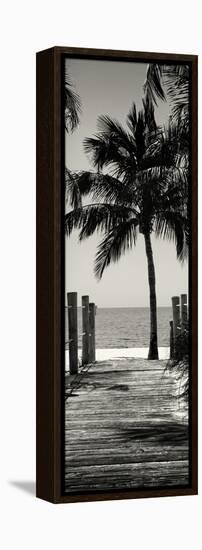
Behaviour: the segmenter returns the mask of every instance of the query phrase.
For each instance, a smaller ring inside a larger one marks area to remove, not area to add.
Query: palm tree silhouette
[[[143,108],[137,115],[135,103],[127,117],[127,129],[107,115],[98,118],[98,133],[92,138],[85,138],[84,143],[85,152],[89,154],[96,172],[88,172],[72,173],[66,169],[67,196],[72,210],[65,215],[65,225],[68,236],[75,229],[79,229],[80,242],[96,232],[104,234],[98,248],[95,260],[95,274],[100,280],[106,267],[113,262],[117,262],[124,253],[136,245],[138,231],[144,236],[145,248],[147,260],[150,301],[150,339],[148,359],[158,359],[157,322],[157,312],[155,270],[151,239],[151,233],[154,232],[159,238],[174,239],[178,258],[183,261],[187,254],[188,231],[186,198],[187,194],[186,155],[178,138],[178,129],[175,123],[170,120],[168,127],[159,129],[156,125],[152,103],[147,95],[143,102]],[[82,199],[88,195],[90,196],[90,204],[82,204]]]

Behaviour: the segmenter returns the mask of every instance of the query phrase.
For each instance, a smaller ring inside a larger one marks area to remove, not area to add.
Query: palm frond
[[[153,64],[148,64],[146,80],[143,89],[151,104],[157,105],[157,99],[165,100],[166,96],[170,100],[171,106],[172,119],[181,123],[182,130],[187,132],[189,128],[189,67],[186,65],[179,65]],[[165,87],[166,93],[163,91]]]
[[[128,207],[121,206],[109,204],[98,204],[96,205],[92,205],[87,208],[87,214],[84,222],[79,236],[79,240],[83,240],[88,237],[92,235],[96,232],[108,232],[113,231],[115,226],[125,221],[131,219],[134,215],[134,211]]]
[[[81,198],[90,195],[92,201],[98,201],[117,204],[125,206],[128,205],[128,206],[132,205],[133,200],[134,196],[134,182],[129,185],[122,181],[108,174],[104,174],[99,172],[82,171],[82,172],[72,174],[70,173],[71,178],[73,178],[73,183],[72,185],[76,185],[76,193],[78,191]],[[70,195],[71,190],[71,180],[70,183],[70,187],[67,186],[67,198],[69,193]],[[75,208],[77,207],[72,201],[71,206]],[[69,197],[69,203],[70,201],[71,194]]]
[[[91,138],[86,138],[84,141],[84,150],[90,157],[92,164],[100,171],[105,167],[109,167],[111,173],[114,177],[121,178],[130,173],[132,178],[137,168],[136,143],[134,137],[127,132],[125,130],[118,122],[111,119],[107,116],[99,117],[98,121],[99,133]]]
[[[165,85],[167,90],[167,94],[171,101],[172,112],[172,116],[174,120],[183,120],[188,129],[189,117],[189,67],[185,65],[174,65],[166,66],[166,64],[163,68],[163,77]]]
[[[110,167],[112,175],[118,178],[122,176],[129,168],[133,174],[137,167],[137,160],[135,155],[126,151],[126,149],[120,146],[116,140],[108,137],[109,136],[96,136],[93,138],[86,138],[84,141],[84,148],[87,154],[90,154],[91,160],[93,164],[99,171],[106,167]]]
[[[109,140],[109,139],[118,147],[120,147],[128,153],[130,154],[132,152],[134,155],[134,151],[135,143],[133,137],[128,133],[118,121],[113,119],[107,115],[102,116],[98,117],[98,129],[99,133],[104,139]]]
[[[95,153],[94,161],[94,165],[100,166],[101,168],[111,162],[114,154],[122,155],[130,155],[134,156],[134,152],[136,145],[132,135],[129,134],[117,120],[113,120],[107,114],[102,116],[98,117],[98,133],[93,140],[88,138],[84,140],[84,148],[87,153]],[[98,157],[95,157],[97,153]]]
[[[188,155],[189,151],[189,145],[188,136],[182,133],[179,126],[181,122],[173,120],[170,117],[168,125],[161,128],[159,128],[155,131],[150,133],[147,140],[147,146],[145,154],[142,161],[142,166],[144,167],[150,163],[150,166],[160,165],[165,167],[174,166],[183,155]]]
[[[127,125],[132,134],[134,135],[135,133],[136,128],[137,124],[137,112],[135,103],[133,101],[133,103],[128,115],[127,116]]]
[[[86,210],[82,207],[72,210],[65,215],[65,227],[66,235],[69,237],[74,229],[82,229],[83,223],[85,223],[86,215]]]
[[[104,203],[85,205],[83,207],[73,210],[66,214],[65,219],[65,228],[67,236],[70,236],[74,229],[80,229],[79,240],[83,240],[92,235],[94,232],[111,231],[115,225],[120,223],[134,216],[134,211],[132,208]]]
[[[143,88],[145,95],[147,95],[150,101],[156,105],[157,105],[157,98],[162,100],[166,100],[165,94],[163,89],[162,76],[162,68],[160,64],[159,64],[152,63],[148,65],[147,70],[146,80],[144,84]]]
[[[154,109],[154,105],[150,97],[147,91],[145,95],[145,96],[142,100],[143,104],[144,112],[145,125],[149,133],[154,132],[157,130],[157,126],[155,118]]]
[[[82,204],[82,198],[80,188],[78,183],[78,179],[75,174],[70,171],[69,169],[65,168],[65,192],[67,204],[68,202],[72,208],[77,209],[75,208],[80,208]]]
[[[96,277],[101,279],[104,271],[106,267],[110,265],[111,262],[116,262],[120,259],[121,255],[125,253],[129,249],[136,244],[137,233],[137,229],[139,221],[136,218],[128,220],[122,222],[106,234],[98,247],[98,251],[96,256],[95,265],[95,269],[94,269]]]
[[[155,230],[158,236],[170,238],[166,229],[171,228],[161,224],[167,221],[164,218],[164,211],[167,218],[170,214],[170,222],[174,220],[176,215],[176,225],[179,220],[186,235],[186,242],[188,243],[189,234],[188,215],[188,183],[187,172],[185,169],[177,167],[168,167],[156,166],[144,170],[140,170],[136,177],[136,189],[137,201],[139,209],[141,222],[140,221],[141,232]],[[179,244],[178,250],[181,249]],[[181,256],[179,251],[178,257]],[[165,228],[165,233],[163,231]]]
[[[93,200],[103,201],[108,203],[117,204],[120,206],[131,206],[133,203],[134,194],[133,196],[133,186],[128,185],[122,181],[118,179],[107,174],[97,174],[94,179],[94,183],[91,188]]]
[[[111,180],[110,176],[105,176],[101,174],[88,171],[76,172],[71,172],[69,169],[65,168],[65,175],[66,199],[69,205],[74,209],[78,208],[82,206],[82,198],[89,195],[93,196],[96,198],[100,198],[98,192],[103,181],[104,178],[109,182],[108,187]],[[115,180],[113,183],[114,190],[115,188]]]
[[[161,205],[161,209],[167,209],[168,204],[174,209],[186,209],[188,198],[188,173],[187,168],[179,166],[170,166],[168,167],[160,165],[140,170],[137,174],[136,179],[136,191],[140,193],[144,186],[147,186],[148,193],[153,193],[155,208],[157,211],[159,203]]]
[[[135,137],[136,147],[137,153],[136,151],[138,166],[140,163],[145,153],[146,147],[145,135],[146,133],[145,114],[144,109],[143,109],[139,111],[138,116],[137,123],[135,131]]]
[[[180,212],[165,211],[160,214],[156,214],[155,219],[154,230],[157,237],[164,238],[170,240],[174,240],[176,247],[177,258],[182,262],[188,257],[187,234],[187,217],[182,215]]]
[[[73,132],[78,125],[80,120],[81,110],[81,101],[79,95],[75,92],[67,67],[65,67],[65,89],[64,93],[65,103],[65,127],[68,132]]]

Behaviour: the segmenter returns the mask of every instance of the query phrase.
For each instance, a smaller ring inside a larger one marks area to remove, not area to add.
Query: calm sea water
[[[149,343],[150,320],[149,313],[149,308],[98,308],[96,314],[95,322],[96,328],[96,349],[113,348],[124,348],[147,347]],[[168,307],[158,308],[158,347],[169,346],[169,331],[170,329],[169,322],[172,318],[172,310]],[[79,347],[81,347],[82,320],[81,315],[81,309],[78,309],[78,321],[79,343]],[[66,342],[68,339],[68,329],[67,308],[66,311]],[[66,350],[68,348],[68,344],[66,343]]]

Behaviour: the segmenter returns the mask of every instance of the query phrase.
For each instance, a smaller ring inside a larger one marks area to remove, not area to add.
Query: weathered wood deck
[[[116,489],[125,489],[143,487],[184,486],[188,484],[189,478],[188,451],[188,423],[176,415],[176,409],[177,401],[172,397],[175,392],[175,383],[173,377],[164,372],[166,361],[147,361],[143,359],[124,359],[120,361],[106,361],[92,365],[87,372],[72,381],[72,377],[66,377],[66,393],[72,392],[66,401],[65,410],[65,483],[66,491],[71,493],[84,491]]]

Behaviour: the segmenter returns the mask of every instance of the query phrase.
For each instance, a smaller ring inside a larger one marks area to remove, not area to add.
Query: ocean
[[[141,348],[148,347],[149,343],[150,323],[150,315],[149,308],[134,308],[97,308],[95,323],[96,345],[97,349],[137,348]],[[157,312],[158,320],[158,347],[169,347],[169,342],[170,327],[169,323],[172,318],[172,309],[169,307],[160,307]],[[78,307],[78,332],[79,336],[78,340],[79,348],[81,348],[82,340],[82,310]],[[65,313],[66,324],[65,331],[65,346],[68,350],[68,326],[67,307]]]

